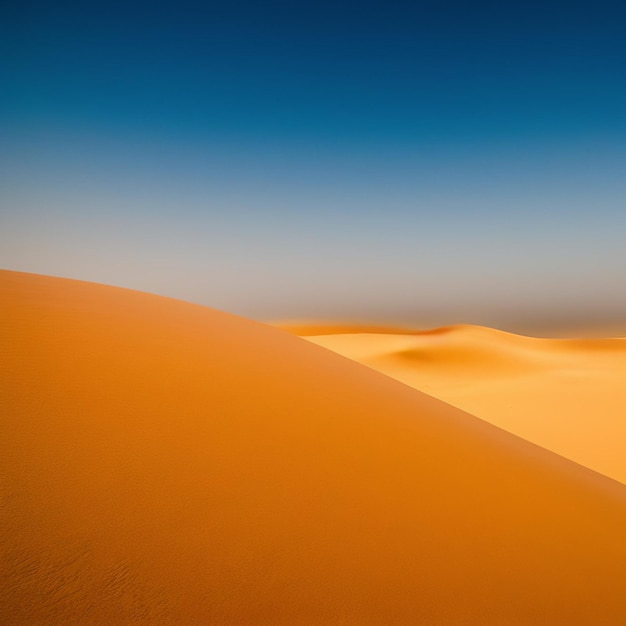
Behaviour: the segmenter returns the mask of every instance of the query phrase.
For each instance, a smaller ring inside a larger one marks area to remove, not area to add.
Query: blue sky
[[[0,104],[2,231],[0,235],[0,266],[104,282],[180,297],[257,318],[346,318],[418,325],[469,321],[511,328],[626,319],[626,38],[626,5],[622,2],[267,3],[17,3],[7,12],[1,34],[5,96]]]

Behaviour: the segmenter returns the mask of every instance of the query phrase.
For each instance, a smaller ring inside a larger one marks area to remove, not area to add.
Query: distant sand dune
[[[536,339],[476,326],[455,326],[423,332],[363,332],[338,333],[333,325],[326,335],[318,324],[307,338],[312,342],[346,356],[586,466],[626,483],[626,339]],[[309,335],[308,328],[300,325],[298,334]]]
[[[2,313],[0,472],[2,480],[0,620],[3,624],[622,624],[626,623],[626,486],[566,460],[380,374],[281,331],[212,310],[146,294],[80,282],[3,271],[0,276]]]

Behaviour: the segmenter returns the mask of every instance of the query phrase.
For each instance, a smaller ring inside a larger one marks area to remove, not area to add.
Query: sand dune
[[[540,448],[380,374],[281,331],[212,310],[146,294],[74,281],[2,272],[2,424],[0,458],[2,490],[0,621],[6,624],[527,624],[626,624],[626,487]]]
[[[327,334],[319,324],[311,328],[305,326],[293,327],[313,342],[357,361],[595,470],[626,483],[626,339],[536,339],[476,326],[458,326],[423,332],[360,332],[344,332],[347,327],[329,327]]]

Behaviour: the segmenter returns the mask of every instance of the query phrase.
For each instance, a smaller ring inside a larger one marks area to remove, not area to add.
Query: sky
[[[0,242],[0,267],[130,287],[191,301],[261,320],[347,320],[419,327],[472,322],[522,332],[550,333],[565,327],[621,324],[626,330],[626,4],[623,0],[519,2],[233,2],[224,3],[19,2],[6,9],[0,29]]]

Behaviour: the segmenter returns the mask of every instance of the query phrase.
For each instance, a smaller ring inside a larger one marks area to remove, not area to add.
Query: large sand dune
[[[456,326],[423,332],[397,331],[356,328],[295,325],[289,328],[313,342],[357,361],[586,466],[626,483],[626,339],[540,339],[520,336],[478,326]]]
[[[7,272],[2,273],[2,422],[0,458],[2,485],[2,579],[0,583],[0,622],[7,624],[543,624],[626,624],[626,486],[551,453],[380,374],[281,331],[201,307],[144,294],[85,283]]]

